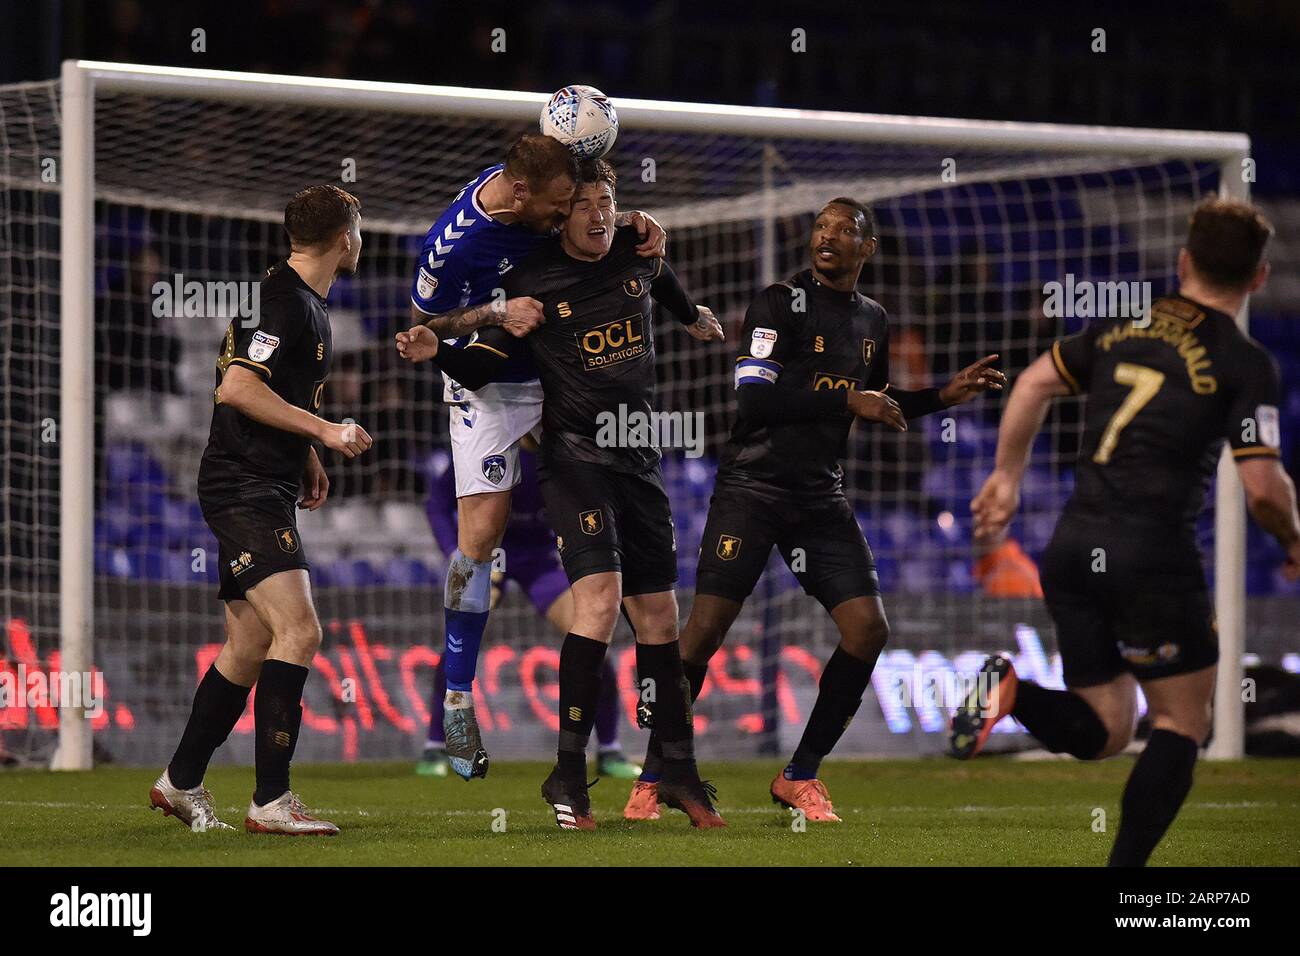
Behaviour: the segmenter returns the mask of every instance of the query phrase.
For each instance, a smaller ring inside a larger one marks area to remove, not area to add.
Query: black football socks
[[[302,715],[301,699],[309,670],[305,666],[269,658],[263,664],[258,682],[254,705],[256,731],[255,742],[256,786],[253,801],[259,806],[264,806],[280,797],[290,789],[290,765],[298,738]]]
[[[664,759],[661,745],[657,730],[652,730],[643,767],[643,771],[638,779],[643,782],[652,783],[659,781],[663,771]],[[689,685],[690,701],[692,705],[700,696],[708,671],[708,665],[682,660],[682,668]]]
[[[192,789],[202,783],[209,762],[216,749],[223,744],[243,713],[251,689],[232,683],[212,663],[194,694],[191,713],[178,746],[168,768],[168,775],[173,785],[181,789]]]
[[[649,680],[652,697],[653,728],[663,763],[661,772],[678,772],[690,775],[696,774],[691,707],[691,688],[683,669],[678,641],[657,645],[636,643],[637,672],[642,682]]]
[[[822,672],[819,682],[819,693],[799,744],[783,773],[787,780],[815,779],[822,759],[829,754],[845,731],[859,708],[876,661],[864,661],[850,654],[838,645]]]
[[[1107,729],[1092,707],[1080,695],[1064,690],[1048,690],[1032,682],[1022,680],[1017,685],[1015,705],[1011,713],[1048,750],[1055,753],[1067,753],[1080,759],[1094,759],[1101,753],[1108,739]]]
[[[1194,767],[1200,746],[1192,739],[1169,730],[1157,729],[1151,735],[1146,747],[1134,765],[1122,797],[1120,827],[1109,861],[1112,867],[1142,867],[1175,818],[1192,785]]]
[[[565,778],[586,782],[586,751],[598,708],[602,669],[607,649],[605,643],[570,632],[566,636],[560,653],[559,682],[559,736],[557,764]]]

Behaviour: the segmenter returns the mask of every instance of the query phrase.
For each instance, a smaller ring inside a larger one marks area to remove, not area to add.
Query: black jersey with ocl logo
[[[747,369],[757,367],[777,391],[840,389],[884,389],[889,383],[887,314],[880,304],[857,292],[839,292],[819,283],[808,269],[785,281],[765,288],[748,308],[737,357],[737,379],[742,381]],[[718,465],[720,480],[751,481],[813,496],[839,492],[842,482],[841,460],[847,452],[847,438],[853,419],[846,406],[845,411],[816,422],[805,421],[763,424],[738,416]]]
[[[673,278],[671,298],[664,289],[671,276],[662,259],[638,257],[635,246],[639,240],[634,226],[618,228],[608,255],[591,263],[567,256],[558,240],[551,240],[506,276],[503,285],[508,297],[530,296],[542,302],[545,322],[526,338],[544,390],[543,439],[545,457],[557,456],[638,474],[656,465],[661,455],[646,431],[646,443],[602,440],[602,427],[608,436],[637,424],[636,414],[650,415],[656,382],[652,298],[665,295],[665,304],[679,300],[694,320],[694,309]],[[493,329],[479,335],[477,342],[504,351],[517,347],[501,329]]]
[[[235,318],[228,327],[216,365],[216,386],[235,365],[254,371],[284,402],[315,413],[319,409],[331,359],[331,330],[326,303],[284,260],[271,268],[260,284],[258,309],[252,319]],[[230,406],[215,404],[209,438],[199,469],[198,491],[201,502],[209,504],[274,494],[294,501],[297,496],[310,445],[308,438],[258,423]]]

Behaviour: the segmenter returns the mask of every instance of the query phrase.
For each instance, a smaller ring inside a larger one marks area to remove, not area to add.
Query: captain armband
[[[741,357],[737,362],[735,370],[735,387],[739,388],[742,384],[755,383],[774,384],[777,380],[780,370],[780,364],[772,361],[750,357]]]

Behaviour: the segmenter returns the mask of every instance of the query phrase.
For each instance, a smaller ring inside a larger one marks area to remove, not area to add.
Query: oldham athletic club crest
[[[501,455],[493,455],[484,459],[482,463],[482,470],[485,478],[494,484],[500,484],[505,475],[505,458]]]

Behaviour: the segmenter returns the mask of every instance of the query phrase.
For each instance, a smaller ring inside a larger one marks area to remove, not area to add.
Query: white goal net
[[[426,513],[448,514],[446,417],[435,372],[398,361],[391,336],[408,325],[408,291],[421,236],[458,189],[535,123],[542,96],[99,66],[93,97],[93,295],[60,303],[61,229],[73,228],[65,198],[77,157],[63,155],[60,83],[0,88],[0,511],[0,669],[56,672],[61,640],[80,640],[61,620],[78,587],[90,588],[94,666],[102,675],[102,704],[92,722],[98,759],[157,765],[167,759],[188,713],[193,688],[223,640],[214,542],[197,509],[195,478],[211,415],[214,358],[237,299],[190,298],[191,285],[252,282],[287,251],[280,223],[286,198],[306,185],[336,181],[362,199],[365,246],[358,276],[337,283],[331,297],[335,358],[321,414],[357,420],[377,439],[371,453],[353,462],[330,459],[331,501],[300,522],[326,638],[308,686],[300,760],[400,759],[416,755],[425,728],[433,664],[442,646],[441,585],[445,560]],[[667,325],[659,331],[661,408],[705,413],[704,456],[668,450],[664,466],[677,524],[683,615],[690,609],[695,561],[718,453],[733,415],[731,360],[745,307],[762,286],[805,267],[811,219],[828,198],[846,194],[872,203],[880,223],[880,247],[860,286],[892,315],[894,381],[903,388],[940,383],[966,363],[995,351],[1010,376],[1084,318],[1044,314],[1044,283],[1076,280],[1151,282],[1157,295],[1170,288],[1190,205],[1215,188],[1238,139],[960,123],[618,102],[623,127],[613,153],[620,206],[651,211],[670,231],[669,258],[689,291],[719,315],[731,341],[707,348]],[[991,466],[1001,399],[994,397],[925,419],[905,436],[855,427],[846,469],[848,491],[876,556],[893,634],[864,707],[840,746],[841,754],[938,753],[946,718],[922,686],[973,669],[988,651],[1012,650],[1022,672],[1050,683],[1060,678],[1051,629],[1035,590],[1034,566],[1069,490],[1080,419],[1076,403],[1060,403],[1035,447],[1011,549],[981,558],[972,551],[968,500]],[[775,561],[717,659],[696,714],[705,757],[743,757],[793,746],[812,703],[818,670],[836,641],[830,621]],[[480,719],[493,756],[540,756],[552,749],[559,641],[517,586],[508,586],[486,637],[479,673]],[[93,333],[93,446],[83,469],[61,471],[69,351],[87,343],[60,337],[79,308]],[[0,749],[26,760],[48,759],[58,738],[53,708],[0,707]],[[644,745],[632,719],[633,655],[626,631],[615,639],[625,746],[635,755]],[[65,548],[69,480],[91,495],[92,547]],[[251,710],[217,760],[251,761]],[[1022,745],[1007,721],[1004,747]]]

